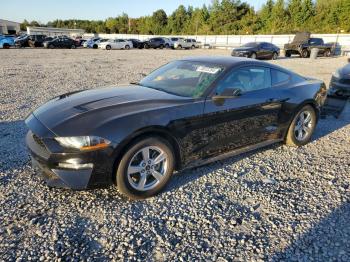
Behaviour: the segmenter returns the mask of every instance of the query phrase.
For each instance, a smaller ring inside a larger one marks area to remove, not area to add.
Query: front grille
[[[46,147],[44,143],[41,138],[40,139],[37,135],[33,134],[33,138],[36,143],[41,147],[46,149]]]

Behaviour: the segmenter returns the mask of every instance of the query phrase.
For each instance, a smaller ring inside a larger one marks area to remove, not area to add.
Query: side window
[[[218,94],[222,93],[226,89],[240,89],[242,93],[263,89],[271,87],[271,77],[269,68],[261,67],[243,67],[245,68],[236,69],[229,73],[229,75],[219,83],[216,92]]]
[[[321,45],[322,44],[322,40],[317,38],[311,38],[309,42],[310,45]]]
[[[274,86],[286,83],[287,82],[290,80],[290,75],[284,72],[278,70],[272,69],[271,70],[272,86]]]

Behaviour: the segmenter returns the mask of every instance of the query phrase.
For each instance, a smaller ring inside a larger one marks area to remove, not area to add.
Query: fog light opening
[[[76,169],[74,170],[83,169],[91,169],[93,168],[93,164],[91,163],[80,163],[81,160],[79,159],[70,159],[65,162],[61,163],[58,163],[58,167],[62,168],[71,169]]]

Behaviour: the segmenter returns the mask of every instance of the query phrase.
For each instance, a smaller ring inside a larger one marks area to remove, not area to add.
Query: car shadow
[[[350,215],[350,199],[348,199],[342,205],[335,209],[327,216],[322,219],[317,223],[315,223],[308,232],[302,235],[294,241],[285,249],[273,255],[269,261],[349,261],[350,253],[350,226],[348,222]]]
[[[227,158],[222,160],[215,161],[209,164],[204,165],[197,167],[182,170],[174,174],[166,187],[161,194],[167,192],[175,190],[179,190],[187,184],[200,178],[207,175],[211,172],[221,170],[226,168],[239,161],[254,155],[261,152],[279,147],[282,143],[278,143],[273,145],[267,146],[263,148],[253,150],[249,152],[245,153],[232,157]],[[237,177],[243,176],[243,174],[240,174],[239,170],[237,170]],[[227,171],[222,171],[225,172]]]

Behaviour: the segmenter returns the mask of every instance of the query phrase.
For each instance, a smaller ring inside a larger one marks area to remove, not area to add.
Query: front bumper
[[[66,151],[52,138],[56,136],[38,120],[33,114],[26,119],[26,123],[30,129],[26,136],[26,142],[32,161],[33,168],[38,172],[50,187],[69,188],[79,190],[112,184],[113,182],[112,175],[113,165],[112,156],[114,151],[110,148],[101,150],[84,152],[76,151]],[[77,164],[72,166],[72,162]],[[71,166],[67,168],[67,164]]]
[[[333,96],[345,96],[350,97],[350,79],[340,79],[333,76],[331,80],[328,92],[328,95]]]
[[[231,54],[231,56],[236,57],[247,57],[247,59],[250,55],[250,53],[248,52],[241,52],[233,51]]]

